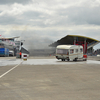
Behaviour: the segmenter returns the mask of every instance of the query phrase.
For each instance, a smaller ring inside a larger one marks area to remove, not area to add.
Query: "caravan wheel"
[[[65,59],[62,59],[60,60],[65,61]]]
[[[67,59],[67,61],[70,61],[70,59]]]
[[[83,61],[87,61],[87,59],[83,59]]]
[[[76,58],[72,61],[77,61],[77,58]]]

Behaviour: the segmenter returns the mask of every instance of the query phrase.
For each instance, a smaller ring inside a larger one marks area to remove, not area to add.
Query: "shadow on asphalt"
[[[58,60],[57,62],[87,62],[82,60],[73,61],[69,61],[65,60],[65,61]]]

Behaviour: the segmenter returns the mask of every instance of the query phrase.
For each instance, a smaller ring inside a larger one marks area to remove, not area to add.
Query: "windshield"
[[[68,49],[57,49],[57,54],[68,54]]]

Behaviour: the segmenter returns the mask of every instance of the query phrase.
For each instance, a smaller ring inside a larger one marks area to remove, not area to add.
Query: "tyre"
[[[62,59],[60,60],[65,61],[65,59]]]
[[[77,61],[77,58],[76,58],[72,61]]]
[[[70,59],[67,59],[67,61],[70,61]]]
[[[85,59],[82,60],[85,61]]]
[[[83,61],[87,61],[87,59],[83,59]]]

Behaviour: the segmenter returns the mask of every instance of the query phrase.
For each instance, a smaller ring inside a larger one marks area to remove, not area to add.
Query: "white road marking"
[[[0,76],[0,78],[1,78],[7,74],[14,69],[19,66],[22,62],[20,63],[9,70]]]

